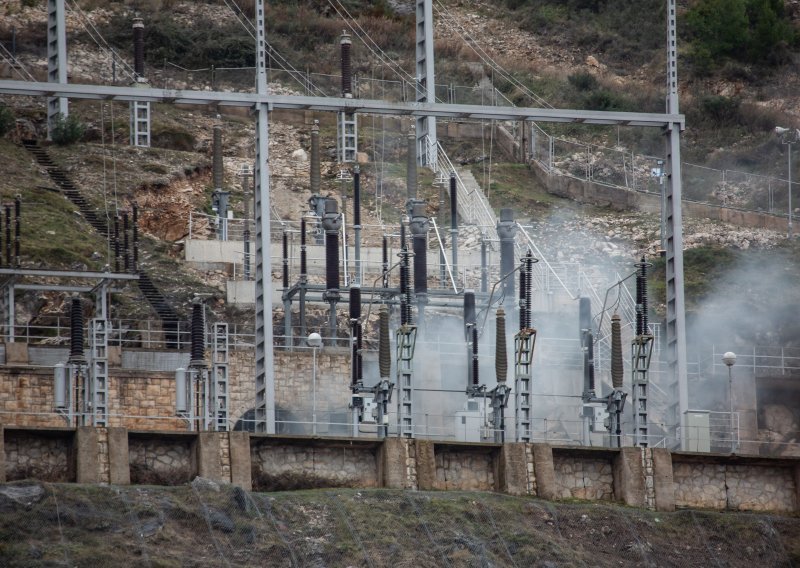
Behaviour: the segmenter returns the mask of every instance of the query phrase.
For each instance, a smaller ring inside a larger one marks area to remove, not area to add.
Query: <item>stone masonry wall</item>
[[[132,483],[168,485],[176,485],[184,483],[190,480],[194,473],[193,453],[190,439],[185,439],[163,437],[155,438],[135,436],[129,436],[129,459]]]
[[[108,426],[119,426],[134,430],[186,430],[186,423],[175,417],[175,382],[172,374],[153,372],[147,373],[111,369],[109,380],[109,411]],[[64,419],[54,411],[54,381],[52,368],[20,367],[6,367],[0,371],[0,423],[28,427],[62,427],[67,425]]]
[[[38,435],[27,432],[16,432],[12,430],[4,430],[4,442],[6,477],[7,481],[29,478],[34,478],[47,481],[60,482],[74,481],[73,477],[74,473],[71,463],[72,453],[71,437],[72,433],[68,431],[67,436],[58,436]]]
[[[378,451],[376,447],[354,445],[313,447],[289,444],[259,443],[256,439],[251,439],[251,457],[254,473],[254,484],[273,485],[278,488],[289,487],[314,486],[318,487],[331,486],[377,487],[381,484],[378,475]]]
[[[675,462],[673,466],[673,477],[675,492],[675,505],[679,507],[696,507],[718,509],[769,511],[793,511],[797,507],[795,485],[791,468],[742,465],[688,463]]]
[[[442,490],[467,490],[490,491],[495,490],[495,459],[491,453],[484,451],[454,450],[437,447],[435,451],[436,477],[435,488]]]
[[[558,498],[567,499],[571,498],[593,500],[613,500],[613,473],[610,461],[603,459],[596,459],[574,457],[554,456],[553,461]]]

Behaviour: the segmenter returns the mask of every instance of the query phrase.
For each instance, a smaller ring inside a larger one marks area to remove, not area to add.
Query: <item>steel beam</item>
[[[135,274],[104,272],[82,271],[65,271],[42,269],[0,268],[0,275],[23,276],[53,277],[76,278],[119,280],[139,280],[139,275]]]
[[[416,0],[416,77],[417,85],[416,102],[435,102],[435,77],[434,68],[432,0]],[[436,118],[432,116],[418,116],[416,120],[417,154],[418,165],[433,167],[438,163],[437,154]]]
[[[47,47],[48,83],[67,83],[68,76],[65,13],[65,0],[47,0]],[[68,116],[68,98],[61,96],[47,98],[48,139],[51,139],[53,129],[59,115],[65,118]]]
[[[340,97],[323,97],[276,95],[261,93],[198,91],[116,86],[16,81],[2,80],[0,84],[0,94],[39,96],[61,96],[75,99],[141,101],[182,104],[213,105],[255,108],[259,105],[268,105],[272,109],[302,109],[326,112],[354,112],[378,115],[430,116],[446,118],[488,120],[526,120],[540,122],[558,122],[609,125],[622,125],[663,128],[675,123],[682,129],[685,125],[685,116],[674,114],[596,111],[451,104],[428,102],[398,102],[364,99],[348,99]]]
[[[685,450],[685,419],[688,408],[688,391],[683,261],[682,222],[681,200],[682,196],[680,148],[680,135],[683,125],[678,122],[670,122],[665,126],[667,162],[666,167],[667,174],[664,198],[666,234],[666,304],[667,362],[671,373],[678,386],[678,414],[676,422],[680,424],[681,447]],[[668,0],[668,23],[667,39],[668,47],[667,84],[668,88],[667,107],[668,114],[674,116],[679,112],[677,66],[676,0]]]
[[[256,84],[259,100],[256,110],[257,115],[255,181],[256,265],[256,378],[255,427],[258,432],[275,433],[274,366],[271,289],[270,217],[268,124],[270,105],[267,99],[266,43],[265,28],[264,0],[256,0],[257,54],[257,80]]]

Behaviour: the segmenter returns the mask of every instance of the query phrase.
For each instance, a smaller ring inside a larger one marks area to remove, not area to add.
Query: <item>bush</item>
[[[590,73],[584,72],[577,72],[568,76],[569,83],[579,91],[592,91],[598,87],[598,82],[596,77]]]
[[[15,124],[15,118],[12,110],[5,105],[0,104],[0,137],[4,136],[14,128]]]
[[[59,145],[67,145],[72,144],[80,140],[83,136],[86,130],[86,126],[74,115],[64,116],[60,114],[55,118],[55,123],[51,132],[51,138],[53,142]]]

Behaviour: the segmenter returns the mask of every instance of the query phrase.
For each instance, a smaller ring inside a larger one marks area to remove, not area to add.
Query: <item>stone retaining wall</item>
[[[614,499],[612,465],[610,461],[605,459],[591,458],[571,457],[560,455],[554,455],[553,462],[557,492],[557,498],[570,499],[568,498],[595,500],[610,500]]]
[[[445,490],[492,491],[496,489],[495,462],[496,458],[495,453],[491,453],[482,448],[478,450],[462,449],[454,449],[436,446],[434,455],[436,471],[435,489]]]
[[[308,445],[304,444],[280,443],[255,439],[251,439],[251,458],[254,486],[268,490],[320,487],[377,487],[381,485],[378,475],[378,456],[379,448],[375,445],[342,444],[334,442]]]
[[[143,437],[138,435],[129,437],[128,443],[131,474],[131,483],[170,485],[175,485],[184,483],[192,479],[195,472],[195,461],[193,453],[193,437],[179,438],[165,436],[155,437]]]
[[[34,478],[54,482],[67,482],[74,481],[75,471],[73,460],[73,433],[68,431],[55,433],[47,431],[37,433],[22,431],[4,430],[4,453],[6,481]]]
[[[719,463],[679,463],[673,463],[673,476],[675,491],[675,504],[679,507],[697,507],[701,508],[787,512],[797,510],[797,493],[792,469],[785,467],[769,467],[754,465],[735,465]]]

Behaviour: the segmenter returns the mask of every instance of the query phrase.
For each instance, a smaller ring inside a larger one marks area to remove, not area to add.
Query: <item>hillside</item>
[[[448,0],[435,2],[437,83],[451,86],[456,102],[480,102],[493,87],[516,104],[611,110],[660,110],[663,105],[663,2],[650,0],[635,5],[617,0],[555,2]],[[237,170],[253,159],[252,126],[247,116],[216,116],[215,111],[155,105],[152,149],[129,149],[126,104],[72,101],[71,112],[87,126],[85,136],[74,145],[48,148],[55,162],[65,168],[98,211],[114,213],[138,202],[142,212],[144,264],[183,314],[195,292],[205,296],[220,318],[251,318],[224,305],[224,274],[212,270],[196,271],[179,262],[191,212],[210,212],[209,150],[212,125],[224,125],[226,185],[233,189],[232,206],[237,217],[244,212]],[[786,148],[773,134],[774,125],[795,125],[798,89],[796,28],[799,2],[770,2],[775,19],[786,33],[760,56],[753,48],[740,52],[700,42],[698,25],[723,25],[698,16],[707,0],[679,1],[681,105],[688,118],[683,141],[684,158],[704,167],[731,168],[785,178]],[[125,84],[122,65],[112,69],[107,53],[95,41],[98,32],[125,59],[130,59],[130,21],[135,12],[146,20],[146,72],[153,86],[251,89],[252,40],[226,2],[159,0],[138,3],[80,1],[67,13],[72,82],[101,79]],[[269,1],[267,34],[276,53],[271,79],[274,92],[302,92],[305,86],[277,67],[287,60],[329,94],[337,93],[338,35],[350,26],[375,44],[354,40],[354,67],[361,96],[378,97],[413,69],[413,2]],[[536,227],[548,258],[625,272],[642,253],[652,254],[660,247],[658,216],[623,214],[554,197],[522,166],[515,164],[491,143],[443,138],[444,146],[456,161],[468,164],[495,209],[513,204],[520,218]],[[109,262],[109,247],[89,231],[78,213],[52,192],[53,184],[16,143],[23,137],[44,137],[42,101],[10,96],[5,102],[18,119],[17,130],[1,141],[8,162],[0,181],[2,199],[23,195],[23,265],[98,269]],[[368,117],[362,121],[361,148],[371,161],[363,167],[369,225],[396,221],[402,200],[404,143],[399,127]],[[794,250],[780,233],[687,219],[685,230],[687,248],[701,247],[711,259],[726,257],[717,251],[734,250],[736,260],[771,259],[791,276],[797,272]],[[281,219],[297,220],[309,196],[307,174],[292,155],[309,149],[308,128],[274,122],[271,149],[274,213]],[[0,41],[10,47],[13,28],[17,58],[39,78],[45,69],[44,2],[0,0]],[[542,125],[546,132],[575,142],[663,155],[661,133],[631,128]],[[688,307],[695,311],[726,273],[714,262],[687,260]],[[323,126],[323,192],[340,195],[333,155],[335,130]],[[21,318],[61,310],[60,300],[46,297],[45,306],[32,303],[21,308]],[[143,304],[123,298],[114,317],[148,317]],[[717,184],[707,183],[695,197],[725,202],[734,191],[719,196]],[[770,207],[785,211],[785,191],[770,193]],[[800,343],[793,331],[771,335],[773,342]],[[739,32],[754,38],[760,22],[753,16]],[[436,194],[423,174],[420,193],[435,202]],[[700,65],[699,52],[719,48],[711,64]],[[763,207],[765,196],[739,196],[748,206]],[[373,199],[379,178],[390,191],[387,199]],[[800,293],[788,285],[784,302],[794,306]],[[246,16],[252,16],[252,3],[237,1]],[[750,0],[724,0],[721,4],[751,5]],[[743,335],[749,340],[770,335],[755,331]]]
[[[687,511],[655,513],[607,504],[559,503],[487,493],[441,493],[338,489],[275,493],[249,493],[230,486],[221,486],[198,478],[189,486],[170,488],[145,486],[119,487],[18,483],[0,487],[0,563],[7,567],[46,566],[246,566],[407,567],[470,566],[591,567],[791,566],[800,561],[800,519],[760,514]]]

